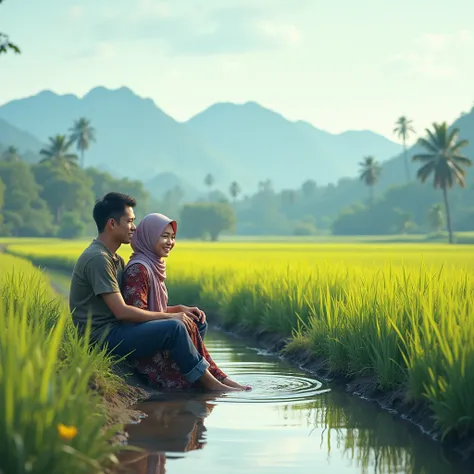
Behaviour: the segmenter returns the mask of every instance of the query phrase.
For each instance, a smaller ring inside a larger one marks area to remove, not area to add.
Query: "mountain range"
[[[254,102],[242,104],[220,103],[212,106],[185,122],[178,122],[164,112],[150,99],[140,97],[126,87],[113,90],[98,86],[81,98],[71,94],[61,95],[46,90],[33,96],[12,101],[0,107],[0,143],[4,146],[15,145],[22,151],[28,150],[37,153],[50,136],[67,133],[74,121],[81,117],[89,118],[97,133],[97,140],[86,154],[86,163],[114,174],[142,180],[155,195],[161,195],[164,189],[163,180],[171,172],[190,187],[202,190],[205,174],[212,173],[216,180],[215,187],[226,192],[231,181],[236,180],[245,192],[255,192],[258,182],[271,179],[276,189],[299,187],[307,179],[312,178],[320,185],[335,183],[343,177],[355,176],[358,171],[358,163],[365,155],[374,155],[378,161],[384,162],[401,151],[400,145],[370,131],[350,131],[339,134],[331,134],[302,121],[291,122],[281,115]]]
[[[12,146],[17,148],[24,153],[29,151],[33,153],[33,149],[37,153],[43,145],[39,139],[29,133],[14,126],[7,122],[7,121],[0,118],[0,147],[5,148]]]

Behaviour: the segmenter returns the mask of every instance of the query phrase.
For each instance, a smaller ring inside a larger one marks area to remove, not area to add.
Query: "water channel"
[[[245,341],[218,331],[210,331],[206,338],[207,348],[220,367],[239,382],[254,385],[254,391],[220,395],[176,392],[162,394],[136,407],[147,415],[139,424],[128,425],[129,443],[144,449],[146,453],[125,453],[121,457],[123,471],[133,474],[221,473],[256,474],[323,473],[346,474],[472,474],[474,470],[456,461],[450,461],[439,446],[421,434],[417,428],[401,421],[391,414],[383,411],[374,404],[349,395],[340,389],[321,383],[306,373],[272,355],[248,346]]]

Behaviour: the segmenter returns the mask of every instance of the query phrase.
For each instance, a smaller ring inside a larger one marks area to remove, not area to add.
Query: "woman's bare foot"
[[[207,370],[206,370],[199,380],[205,389],[213,391],[223,391],[227,392],[232,391],[242,391],[243,388],[229,386],[220,382]]]
[[[252,387],[247,385],[242,385],[237,382],[236,382],[228,377],[226,377],[226,378],[222,380],[222,383],[227,386],[237,388],[241,390],[248,391],[252,390]]]

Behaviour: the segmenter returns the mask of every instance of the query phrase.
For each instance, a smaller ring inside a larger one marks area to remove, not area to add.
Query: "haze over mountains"
[[[3,146],[16,145],[21,151],[30,150],[38,153],[41,143],[45,143],[50,136],[66,133],[74,121],[83,116],[89,119],[97,131],[97,141],[86,154],[86,165],[92,165],[120,176],[127,176],[148,182],[161,173],[172,172],[197,188],[202,188],[204,176],[210,172],[216,177],[216,188],[227,190],[231,181],[237,180],[245,192],[254,192],[259,181],[271,179],[277,189],[298,187],[307,179],[311,178],[321,185],[332,183],[343,177],[355,176],[358,170],[358,163],[365,155],[373,155],[380,161],[387,160],[400,152],[400,145],[370,131],[351,131],[336,135],[320,130],[305,122],[291,122],[279,114],[252,102],[241,105],[226,103],[215,104],[183,124],[166,114],[149,99],[141,98],[125,87],[115,90],[97,87],[81,98],[71,94],[59,95],[49,91],[7,103],[0,108],[0,142]]]
[[[23,151],[39,151],[40,147],[42,147],[42,142],[31,134],[12,125],[5,120],[0,118],[0,143],[5,147],[13,146]]]
[[[233,162],[240,164],[241,169],[252,171],[245,182],[251,180],[252,176],[257,176],[259,180],[271,179],[276,188],[298,188],[304,180],[311,178],[321,185],[336,181],[341,177],[357,175],[358,163],[363,156],[373,154],[383,162],[399,152],[402,147],[381,136],[369,131],[351,131],[336,135],[318,129],[304,121],[290,122],[279,114],[264,108],[253,101],[242,105],[223,103],[214,105],[189,120],[186,124],[195,134],[206,140],[221,156],[225,156]]]

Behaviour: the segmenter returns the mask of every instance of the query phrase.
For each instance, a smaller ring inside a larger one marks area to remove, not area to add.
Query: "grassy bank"
[[[177,246],[169,263],[169,284],[171,301],[198,304],[218,317],[225,326],[255,331],[264,330],[290,339],[286,351],[304,350],[324,361],[331,371],[348,379],[365,378],[379,391],[398,391],[406,402],[426,405],[439,433],[461,440],[472,436],[474,429],[474,403],[471,395],[474,391],[474,261],[470,247],[435,244],[381,244],[239,243],[193,244],[185,243]],[[33,258],[37,263],[59,265],[69,268],[86,243],[71,243],[49,247],[42,244],[36,247],[31,243],[8,247],[10,251]],[[120,250],[127,258],[129,248]]]
[[[122,426],[124,409],[133,399],[134,395],[111,370],[112,362],[103,351],[88,346],[77,334],[62,300],[53,294],[46,276],[27,261],[10,255],[0,254],[0,440],[0,472],[11,474],[36,473],[99,473],[114,463],[114,454],[120,446],[112,441]]]

